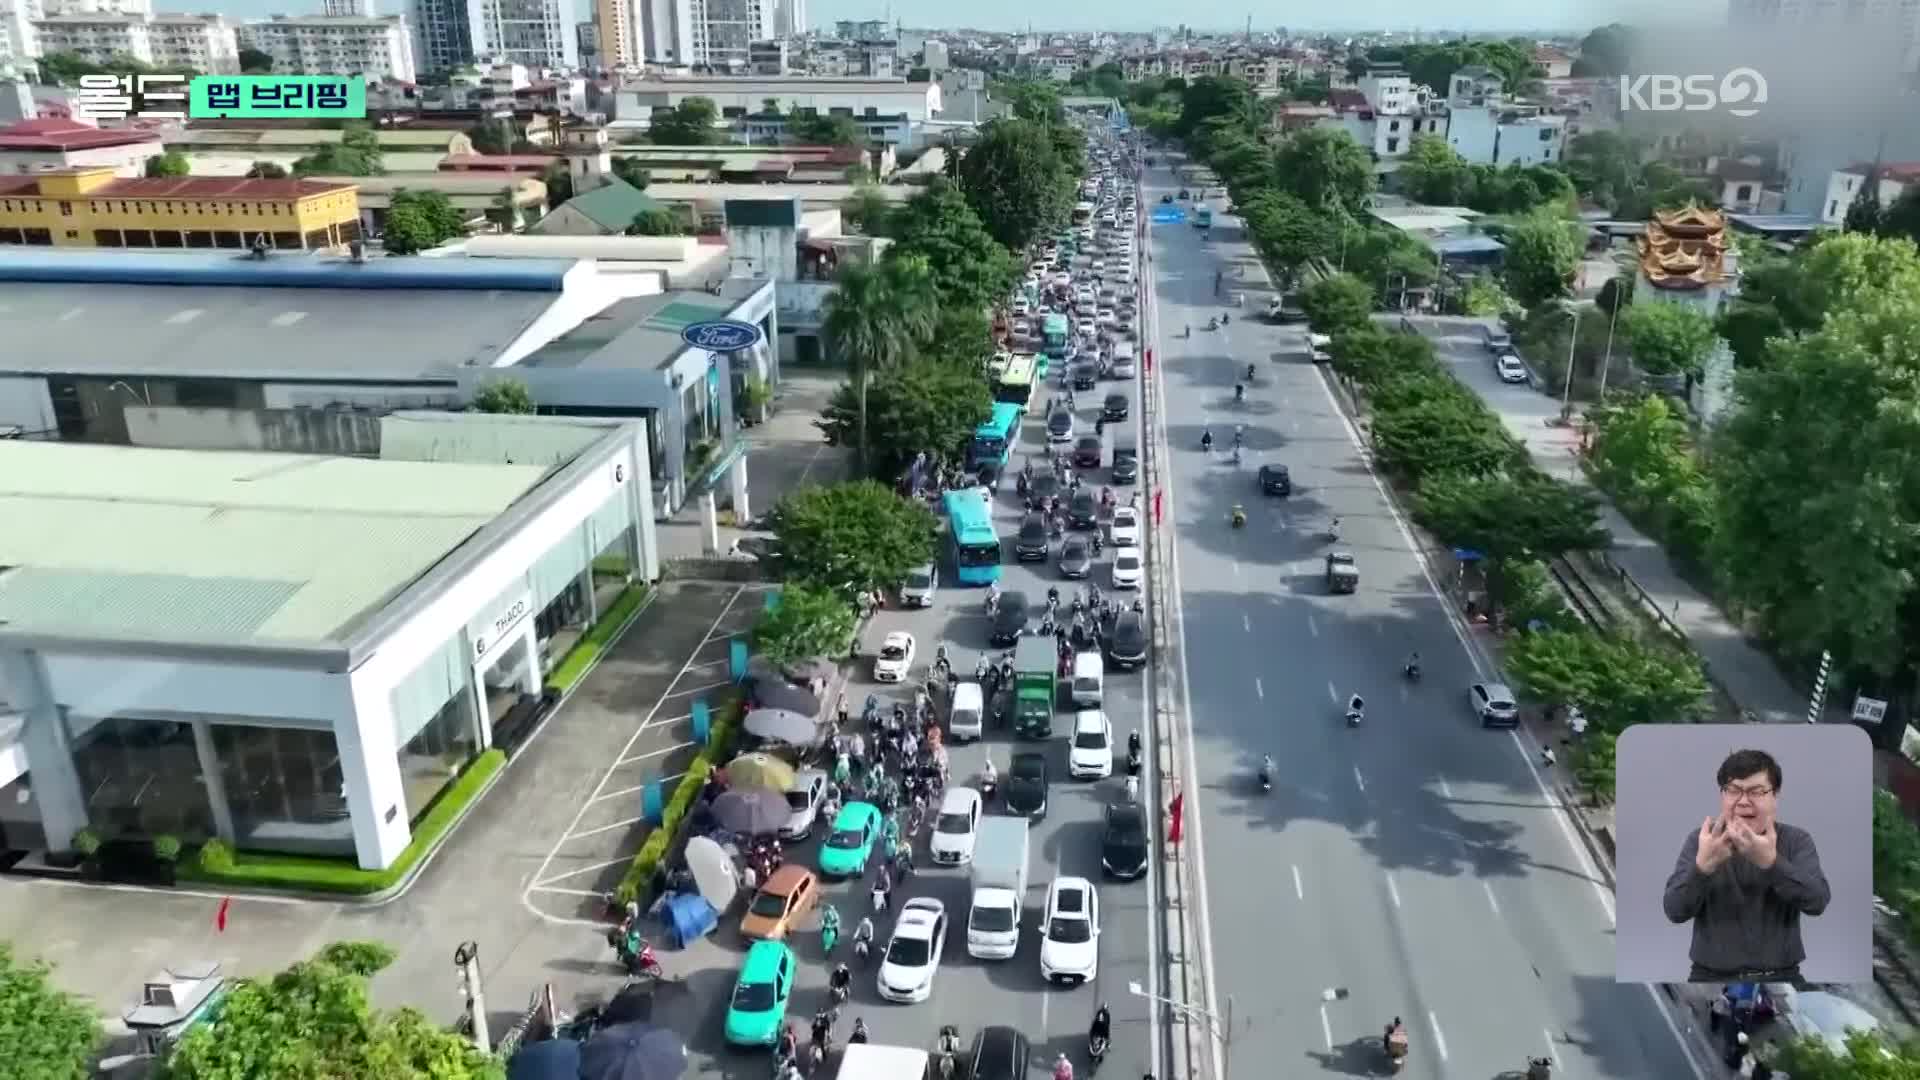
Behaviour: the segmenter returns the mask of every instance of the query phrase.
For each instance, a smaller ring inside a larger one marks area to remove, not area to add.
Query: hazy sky
[[[1256,30],[1283,26],[1307,30],[1356,28],[1495,31],[1563,28],[1582,30],[1611,21],[1655,15],[1664,20],[1724,17],[1726,0],[1604,0],[1344,0],[1336,4],[1314,2],[1258,3],[1247,0],[1191,0],[1172,6],[1160,0],[1103,0],[1078,4],[1036,6],[1030,0],[974,0],[963,7],[970,26],[985,30],[1023,29],[1032,18],[1035,30],[1147,29],[1184,20],[1197,29],[1240,29],[1251,14]],[[895,18],[910,26],[950,25],[959,9],[946,0],[808,0],[808,16],[814,27],[830,27],[835,19]],[[167,10],[215,11],[237,17],[319,12],[320,0],[156,0],[156,7]],[[405,14],[405,0],[375,0],[381,14]],[[573,0],[576,21],[591,19],[591,0]]]

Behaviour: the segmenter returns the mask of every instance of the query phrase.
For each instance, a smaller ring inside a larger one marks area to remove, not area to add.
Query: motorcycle
[[[1547,1058],[1530,1058],[1526,1075],[1527,1080],[1551,1080],[1552,1062]]]
[[[1236,504],[1232,510],[1231,519],[1232,527],[1237,529],[1245,526],[1247,518],[1246,513],[1243,506]],[[1236,450],[1236,461],[1238,452]]]
[[[1108,1049],[1109,1041],[1105,1036],[1090,1036],[1088,1046],[1089,1068],[1089,1075],[1093,1074],[1103,1062]]]
[[[1220,324],[1218,318],[1210,318],[1206,329],[1210,331],[1217,330]]]
[[[1410,682],[1417,683],[1421,680],[1422,672],[1420,665],[1416,663],[1409,663],[1403,666],[1403,673],[1406,679]]]
[[[618,959],[629,976],[643,976],[656,980],[665,980],[665,975],[651,944],[641,939],[637,951],[631,948],[624,935],[619,935],[614,943]]]
[[[1203,452],[1210,453],[1213,443],[1213,439],[1210,432],[1204,433],[1200,441],[1200,446]]]
[[[1364,703],[1356,696],[1348,703],[1345,716],[1348,727],[1358,727],[1364,719]]]
[[[870,954],[870,942],[866,939],[858,939],[853,946],[853,955],[856,962],[864,965]]]
[[[1270,792],[1272,787],[1272,769],[1270,761],[1263,761],[1257,771],[1257,779],[1262,792]]]

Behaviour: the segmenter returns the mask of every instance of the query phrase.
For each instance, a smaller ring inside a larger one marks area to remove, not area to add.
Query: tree
[[[271,55],[260,50],[243,46],[237,51],[241,74],[266,74],[273,70],[274,63]]]
[[[997,344],[993,336],[991,321],[985,309],[943,306],[939,310],[926,337],[917,343],[915,355],[920,358],[977,374],[983,372],[995,353]]]
[[[1058,91],[1048,83],[1029,79],[1000,83],[994,91],[1009,103],[1013,117],[1037,124],[1051,125],[1064,118],[1064,110]]]
[[[902,498],[887,486],[867,479],[825,487],[809,486],[790,494],[775,507],[768,522],[776,538],[776,565],[787,580],[822,586],[848,601],[863,591],[891,590],[915,567],[934,561],[936,521],[925,505]]]
[[[1892,238],[1901,238],[1920,243],[1920,187],[1909,185],[1899,198],[1879,216],[1878,229],[1880,235]]]
[[[852,644],[857,626],[856,611],[848,599],[830,590],[803,582],[795,582],[781,589],[779,606],[764,610],[752,632],[752,648],[770,662],[778,666],[819,657],[838,659],[846,656]]]
[[[283,179],[289,177],[289,172],[285,167],[270,161],[256,161],[249,168],[245,174],[247,178],[272,179]]]
[[[1428,204],[1457,206],[1466,205],[1473,195],[1474,173],[1470,164],[1448,144],[1442,136],[1421,135],[1413,138],[1407,154],[1402,158],[1396,175],[1404,191],[1416,200]]]
[[[1353,216],[1361,213],[1363,200],[1374,190],[1374,169],[1370,154],[1342,128],[1309,128],[1291,135],[1282,143],[1275,156],[1275,167],[1282,187],[1310,206],[1324,211],[1338,208]]]
[[[1365,326],[1370,322],[1374,304],[1374,292],[1366,283],[1349,274],[1335,274],[1308,285],[1301,294],[1300,302],[1314,332],[1330,335],[1346,332]]]
[[[91,1055],[104,1036],[97,1014],[85,1002],[54,987],[46,964],[17,962],[8,944],[0,941],[0,1076],[54,1080],[81,1080],[92,1075]]]
[[[54,52],[43,55],[35,62],[41,76],[46,82],[66,86],[77,85],[79,78],[86,75],[138,76],[145,74],[175,74],[191,78],[200,74],[197,70],[179,65],[152,65],[126,54],[115,55],[105,62],[98,63],[71,52]]]
[[[1581,707],[1589,722],[1588,736],[1597,732],[1616,735],[1637,723],[1688,723],[1704,716],[1708,706],[1708,685],[1697,657],[1682,648],[1660,641],[1581,627],[1568,630],[1547,630],[1517,635],[1509,645],[1505,664],[1519,691],[1533,700]]]
[[[500,155],[510,153],[515,145],[516,135],[510,120],[488,119],[469,128],[466,133],[476,153],[484,155]]]
[[[1712,540],[1713,520],[1712,489],[1694,454],[1688,426],[1663,396],[1651,393],[1623,399],[1617,397],[1585,414],[1593,432],[1588,464],[1596,484],[1608,494],[1630,518],[1650,529],[1664,543],[1670,556],[1696,567],[1705,567]]]
[[[637,236],[667,237],[690,235],[694,228],[682,215],[673,210],[663,207],[654,207],[642,210],[635,215],[626,231],[626,235]]]
[[[1859,191],[1849,206],[1843,221],[1843,231],[1874,234],[1881,230],[1885,214],[1879,196],[1880,179],[1879,169],[1870,170]]]
[[[158,155],[149,156],[146,160],[144,168],[144,175],[149,178],[171,178],[188,176],[191,172],[191,166],[188,159],[183,153],[176,151],[168,151]]]
[[[1448,392],[1442,376],[1403,380],[1399,385],[1403,390],[1417,388],[1412,401],[1399,401],[1391,409],[1380,404],[1384,396],[1376,392],[1371,437],[1378,463],[1394,474],[1416,481],[1429,474],[1456,472],[1477,475],[1494,472],[1516,465],[1523,452],[1477,400],[1469,400]]]
[[[837,287],[824,304],[822,330],[832,355],[847,362],[855,389],[859,421],[854,442],[863,472],[868,472],[867,396],[873,375],[900,366],[932,332],[938,311],[924,273],[915,273],[908,264],[890,259],[880,266],[850,266],[841,272]]]
[[[705,146],[719,141],[720,135],[715,126],[720,116],[720,111],[712,99],[692,95],[671,108],[655,111],[649,129],[649,135],[653,143],[664,146]]]
[[[1476,474],[1457,472],[1429,476],[1421,482],[1415,501],[1416,517],[1449,546],[1472,548],[1499,562],[1549,559],[1572,551],[1600,549],[1610,541],[1607,532],[1598,525],[1598,499],[1587,490],[1573,487],[1529,467],[1502,472]]]
[[[615,177],[643,192],[651,183],[651,172],[644,167],[641,159],[629,156],[617,156],[612,158],[612,171]]]
[[[1256,100],[1251,87],[1243,80],[1229,76],[1203,75],[1184,85],[1180,92],[1180,113],[1176,133],[1183,138],[1191,135],[1210,119],[1221,116],[1244,118],[1251,114]]]
[[[546,190],[546,206],[549,211],[558,208],[573,197],[574,187],[570,170],[566,162],[553,162],[542,172],[541,180]]]
[[[383,245],[389,253],[406,255],[433,248],[465,233],[466,215],[453,205],[447,195],[441,192],[400,188],[393,193],[383,227]]]
[[[966,367],[929,359],[917,359],[871,380],[866,413],[871,477],[883,480],[901,475],[920,451],[937,458],[955,458],[974,429],[990,416],[994,399],[978,366]],[[832,446],[855,445],[859,434],[860,409],[857,391],[850,382],[837,389],[816,423]]]
[[[1331,256],[1338,243],[1335,221],[1288,193],[1265,189],[1250,195],[1241,203],[1240,210],[1253,243],[1267,262],[1281,271],[1288,284],[1297,280],[1301,270],[1311,261]]]
[[[1048,129],[1031,121],[1000,119],[986,123],[976,144],[958,161],[959,186],[992,236],[1010,249],[1024,250],[1043,230],[1064,219],[1077,180],[1063,166]]]
[[[895,205],[875,184],[859,185],[840,205],[843,223],[854,232],[870,236],[889,236],[892,232],[890,224]]]
[[[484,413],[530,415],[536,413],[536,404],[528,387],[524,382],[516,379],[494,379],[486,382],[476,391],[472,403],[472,409]]]
[[[1468,279],[1461,297],[1462,309],[1466,315],[1480,317],[1501,316],[1517,310],[1517,305],[1492,277],[1477,275]]]
[[[835,114],[816,114],[791,116],[787,125],[788,134],[797,144],[806,145],[844,147],[865,146],[868,141],[863,130],[851,117]]]
[[[333,1077],[375,1076],[404,1080],[502,1080],[504,1066],[452,1031],[435,1026],[413,1008],[381,1013],[369,1005],[368,978],[391,963],[393,952],[382,944],[346,942],[327,946],[312,959],[297,963],[267,980],[247,978],[236,981],[217,1014],[188,1031],[163,1065],[165,1080],[228,1080],[239,1077],[272,1076],[289,1080],[328,1080]]]
[[[350,122],[343,127],[341,143],[326,146],[320,152],[297,159],[292,168],[294,175],[302,177],[319,175],[342,176],[375,176],[384,174],[382,155],[376,135],[371,127],[363,122]]]
[[[1844,1050],[1836,1050],[1823,1038],[1804,1036],[1778,1045],[1770,1064],[1782,1074],[1797,1080],[1920,1080],[1920,1040],[1891,1040],[1883,1033],[1853,1032],[1847,1036]]]
[[[1595,28],[1582,40],[1571,74],[1578,78],[1611,77],[1630,73],[1633,54],[1637,45],[1635,31],[1626,25],[1615,23]]]
[[[1636,304],[1628,309],[1620,327],[1630,347],[1635,364],[1648,374],[1659,375],[1680,374],[1695,378],[1717,341],[1713,319],[1691,304],[1682,302]]]
[[[1504,235],[1503,275],[1508,292],[1522,305],[1529,308],[1566,295],[1581,251],[1574,224],[1551,215],[1536,213],[1514,225]]]
[[[943,307],[986,309],[1003,301],[1022,268],[1009,251],[990,234],[957,186],[944,178],[935,178],[929,186],[906,202],[888,222],[897,240],[889,254],[895,257],[918,257],[925,260]]]

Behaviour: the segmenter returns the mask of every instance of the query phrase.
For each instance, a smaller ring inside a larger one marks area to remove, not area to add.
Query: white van
[[[1071,700],[1077,708],[1097,708],[1102,704],[1104,684],[1104,660],[1100,651],[1086,651],[1075,655],[1072,666],[1071,689]]]
[[[1126,339],[1117,339],[1112,344],[1109,365],[1110,374],[1116,378],[1133,378],[1136,373],[1135,351],[1134,342]]]
[[[984,724],[984,698],[981,684],[971,681],[964,681],[957,684],[953,691],[948,714],[948,730],[950,738],[955,742],[980,740],[983,736]]]

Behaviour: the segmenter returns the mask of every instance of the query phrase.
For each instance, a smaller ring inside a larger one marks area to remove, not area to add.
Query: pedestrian
[[[1153,494],[1153,516],[1155,525],[1159,526],[1163,520],[1163,491],[1156,489]]]
[[[1138,775],[1130,772],[1125,781],[1125,791],[1127,803],[1131,805],[1137,805],[1139,797],[1139,780]]]
[[[1170,802],[1168,810],[1168,843],[1178,846],[1182,833],[1184,798],[1184,792],[1177,789]]]

